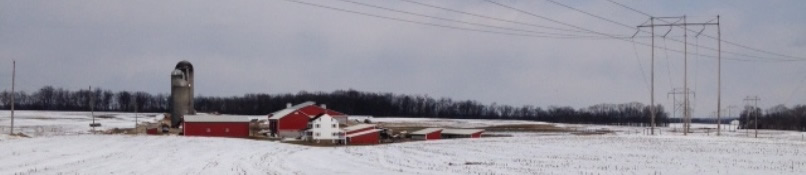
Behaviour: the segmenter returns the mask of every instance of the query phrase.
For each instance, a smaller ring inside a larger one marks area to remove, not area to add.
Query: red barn
[[[316,106],[314,102],[307,102],[292,106],[289,104],[287,108],[275,112],[268,115],[270,132],[280,137],[299,137],[302,135],[302,131],[306,129],[310,119],[320,114],[325,113],[342,123],[346,123],[347,119],[347,115],[343,113],[328,109],[323,106]]]
[[[411,133],[410,136],[411,134],[412,139],[424,140],[428,140],[441,139],[441,134],[443,130],[442,128],[424,128],[426,129],[419,130]]]
[[[349,145],[362,145],[375,144],[379,144],[380,142],[380,129],[369,129],[371,130],[366,130],[359,132],[346,135],[346,140]]]
[[[482,134],[485,130],[483,129],[443,129],[442,134],[443,138],[480,138]]]
[[[249,128],[250,118],[243,116],[184,116],[183,132],[185,136],[200,136],[223,137],[245,138],[250,136],[250,132]]]

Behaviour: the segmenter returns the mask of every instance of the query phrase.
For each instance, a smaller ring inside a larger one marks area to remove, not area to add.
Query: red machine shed
[[[379,144],[380,142],[380,129],[371,129],[373,130],[368,130],[356,133],[350,134],[346,136],[346,140],[349,145],[362,145],[375,144]]]
[[[244,138],[249,137],[250,133],[249,126],[250,119],[248,117],[240,116],[185,116],[184,119],[183,132],[185,136],[198,136],[221,137],[227,137]]]
[[[441,135],[443,130],[442,128],[424,128],[426,129],[419,130],[411,133],[412,139],[427,140],[441,139]]]

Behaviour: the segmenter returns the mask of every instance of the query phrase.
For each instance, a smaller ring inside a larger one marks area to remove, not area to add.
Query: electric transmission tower
[[[638,30],[636,36],[641,30],[641,28],[649,27],[651,36],[651,93],[651,108],[650,106],[651,116],[652,133],[654,136],[655,120],[655,116],[654,83],[655,75],[654,71],[655,43],[655,27],[669,27],[669,29],[664,36],[671,32],[673,27],[682,27],[684,35],[684,55],[684,84],[683,91],[684,97],[683,114],[686,119],[684,126],[690,125],[691,112],[689,108],[689,94],[687,69],[688,63],[687,40],[689,31],[688,27],[689,25],[696,26],[703,26],[703,30],[704,32],[705,26],[716,25],[718,34],[717,45],[718,43],[718,76],[717,117],[719,120],[720,116],[719,110],[721,107],[721,33],[719,25],[719,16],[716,17],[716,22],[712,22],[710,21],[702,23],[688,23],[686,16],[679,17],[650,17],[649,23],[648,25],[644,24],[637,26]],[[687,128],[683,131],[686,136],[688,132]],[[666,19],[677,20],[673,22],[666,21]],[[701,30],[697,35],[703,34]],[[719,121],[718,124],[718,128],[721,128]],[[655,23],[656,20],[662,23]]]
[[[685,90],[682,88],[675,88],[667,94],[667,99],[670,94],[672,96],[673,102],[673,115],[675,115],[677,111],[681,111],[682,112],[684,117],[682,118],[683,124],[683,131],[685,136],[689,131],[690,127],[690,118],[688,114],[686,113],[692,111],[691,106],[689,103],[685,103],[685,101],[678,101],[681,100],[677,98],[678,95],[691,96],[695,96],[696,98],[696,93],[690,90]],[[687,105],[689,106],[687,107],[683,107]],[[684,109],[688,109],[689,110],[684,110]]]

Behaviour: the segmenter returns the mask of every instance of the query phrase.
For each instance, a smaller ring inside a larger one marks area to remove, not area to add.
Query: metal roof
[[[315,102],[311,101],[307,101],[307,102],[302,103],[274,112],[270,114],[273,116],[268,119],[279,119],[291,113],[292,112],[307,106],[314,105],[315,105]]]
[[[351,132],[357,130],[363,129],[371,127],[375,127],[377,125],[373,124],[359,124],[351,126],[344,128],[343,127],[344,132]]]
[[[441,128],[424,128],[426,129],[422,129],[411,133],[409,134],[418,135],[423,135],[439,131],[444,130]]]
[[[442,132],[442,134],[446,134],[461,135],[470,135],[476,133],[483,132],[486,130],[482,129],[444,129]]]
[[[204,115],[187,115],[185,116],[184,117],[184,121],[187,122],[249,122],[252,120],[247,116],[226,116]]]
[[[373,129],[369,130],[360,132],[347,135],[345,136],[348,137],[352,137],[359,136],[371,133],[378,132],[381,130],[379,129]]]

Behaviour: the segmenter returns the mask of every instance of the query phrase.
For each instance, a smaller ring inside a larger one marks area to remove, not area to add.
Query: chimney
[[[326,109],[327,109],[327,108],[326,104],[321,104],[321,106],[320,104],[321,108]]]
[[[291,108],[292,106],[292,104],[291,103],[287,103],[286,106],[286,108]]]

